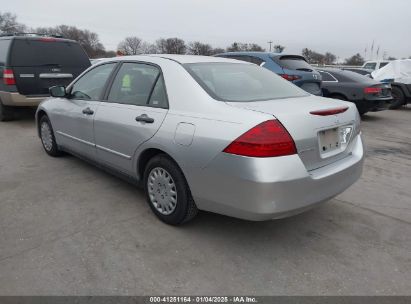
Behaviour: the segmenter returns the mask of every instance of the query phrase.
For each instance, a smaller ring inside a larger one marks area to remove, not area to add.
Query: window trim
[[[79,100],[92,101],[96,101],[100,102],[103,101],[103,97],[105,96],[106,87],[110,82],[114,72],[115,72],[118,67],[118,62],[112,61],[110,62],[105,62],[94,66],[90,66],[93,68],[88,69],[82,73],[79,77],[66,88],[67,94],[68,94],[67,99],[70,100]],[[111,71],[109,76],[103,86],[103,90],[100,94],[99,99],[92,99],[72,98],[71,96],[72,90],[75,84],[79,81],[86,75],[93,70],[107,64],[114,64],[113,70]]]
[[[102,99],[101,101],[107,103],[117,104],[122,105],[142,107],[148,107],[158,109],[169,109],[169,101],[167,89],[165,81],[163,72],[160,66],[156,64],[142,61],[125,60],[118,62],[118,66],[114,72],[116,72],[112,76],[110,82],[108,83]],[[126,104],[113,101],[109,101],[108,98],[110,92],[113,86],[115,80],[121,68],[125,63],[141,64],[153,66],[159,70],[159,74],[154,82],[147,100],[147,103],[144,105]],[[152,94],[158,81],[162,76],[163,80],[164,87],[166,102],[166,107],[156,107],[149,104]]]

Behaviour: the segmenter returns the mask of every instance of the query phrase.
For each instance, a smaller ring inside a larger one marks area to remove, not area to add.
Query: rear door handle
[[[88,107],[82,110],[82,112],[83,114],[88,115],[93,115],[94,113],[94,111]]]
[[[139,122],[152,123],[154,123],[154,119],[150,117],[145,114],[143,114],[141,115],[136,117],[135,120]]]

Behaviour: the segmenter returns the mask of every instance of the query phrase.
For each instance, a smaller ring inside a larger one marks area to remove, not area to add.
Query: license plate
[[[319,141],[320,145],[321,153],[327,153],[331,152],[340,148],[340,140],[339,131],[338,127],[333,129],[325,130],[319,132]]]
[[[319,132],[319,139],[320,151],[322,155],[335,154],[344,151],[350,140],[352,131],[353,130],[352,126],[342,126],[344,127],[339,127],[327,130],[323,130]]]

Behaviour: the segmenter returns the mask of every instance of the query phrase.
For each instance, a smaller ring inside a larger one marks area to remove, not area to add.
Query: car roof
[[[171,60],[181,64],[192,63],[217,63],[221,62],[222,63],[227,62],[243,64],[252,64],[250,63],[241,61],[233,59],[224,58],[211,56],[191,55],[162,54],[148,54],[146,55],[136,55],[115,57],[101,60],[104,61],[152,61],[158,59]]]
[[[63,38],[59,37],[47,36],[40,35],[36,36],[12,35],[5,35],[1,36],[0,34],[0,40],[35,40],[48,39],[52,39],[58,42],[65,42],[78,43],[77,41],[70,39]]]
[[[219,55],[247,55],[262,56],[260,55],[267,56],[275,56],[273,57],[282,56],[295,56],[304,58],[302,55],[289,53],[285,53],[267,52],[249,51],[239,51],[235,52],[226,52],[218,54]]]

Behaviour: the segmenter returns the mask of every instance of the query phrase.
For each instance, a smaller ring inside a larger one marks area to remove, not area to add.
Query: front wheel
[[[157,155],[150,160],[145,168],[144,177],[144,182],[147,202],[152,210],[159,219],[168,224],[173,225],[178,225],[188,221],[195,217],[198,212],[198,210],[191,195],[190,189],[184,176],[177,164],[165,155]]]
[[[50,122],[47,116],[43,116],[40,120],[39,125],[39,132],[43,147],[47,154],[54,157],[61,155],[61,151],[59,150],[57,145],[52,127]]]

